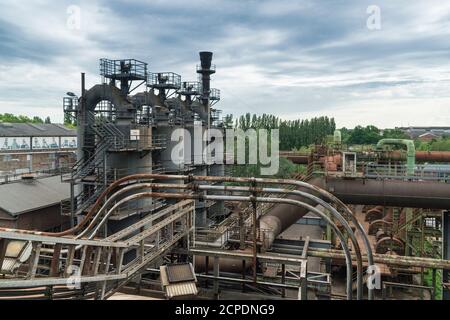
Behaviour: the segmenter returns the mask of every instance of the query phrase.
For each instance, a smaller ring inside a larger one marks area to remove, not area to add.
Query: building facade
[[[75,161],[76,155],[77,142],[76,131],[59,124],[42,124],[20,123],[0,123],[0,177],[40,171],[56,170],[67,167]]]

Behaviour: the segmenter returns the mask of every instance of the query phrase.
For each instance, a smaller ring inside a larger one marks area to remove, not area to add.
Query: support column
[[[302,263],[300,269],[300,285],[298,293],[298,300],[307,300],[307,260],[305,259]]]
[[[443,236],[443,259],[450,260],[450,211],[444,211],[443,214],[442,224]],[[450,283],[450,270],[443,270],[442,277],[442,284],[446,284]],[[443,294],[443,300],[450,300],[450,290],[447,286],[443,286],[442,290]]]
[[[214,299],[218,300],[219,298],[219,261],[219,257],[215,256],[214,259],[213,263],[214,281]]]

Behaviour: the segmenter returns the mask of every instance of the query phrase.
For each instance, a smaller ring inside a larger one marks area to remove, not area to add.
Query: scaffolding
[[[147,71],[147,63],[138,60],[132,59],[113,60],[102,58],[100,61],[100,75],[105,78],[113,80],[125,80],[132,81],[136,80],[147,81],[148,72]]]
[[[160,72],[158,73],[149,73],[147,82],[147,86],[148,86],[155,89],[166,89],[164,90],[171,89],[176,90],[180,89],[181,85],[181,76],[175,73],[171,72]]]

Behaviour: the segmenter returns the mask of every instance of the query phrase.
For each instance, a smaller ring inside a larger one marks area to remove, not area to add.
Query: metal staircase
[[[91,127],[95,136],[93,141],[87,144],[88,149],[95,150],[88,159],[82,158],[77,161],[73,167],[70,173],[62,175],[62,180],[69,182],[75,185],[79,184],[83,184],[82,190],[78,194],[74,195],[73,202],[66,200],[61,202],[61,211],[63,215],[71,214],[74,209],[74,215],[81,213],[94,203],[97,198],[105,189],[108,182],[106,163],[108,156],[108,151],[123,148],[125,143],[124,134],[110,121],[106,118],[102,117],[96,117],[94,112],[87,112],[86,117],[86,125]]]

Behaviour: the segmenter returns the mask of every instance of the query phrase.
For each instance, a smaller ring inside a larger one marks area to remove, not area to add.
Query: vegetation
[[[380,139],[389,138],[407,139],[409,138],[404,132],[399,129],[386,129],[382,131],[378,128],[372,125],[370,125],[365,127],[357,126],[353,129],[342,128],[341,131],[342,137],[342,141],[344,144],[365,145],[372,145],[377,143]]]
[[[8,113],[3,113],[5,114],[0,114],[0,122],[17,123],[44,123],[44,122],[42,118],[35,116],[33,118],[27,117],[29,116],[19,115],[18,116]],[[50,122],[50,117],[46,117],[46,121],[49,121],[49,122],[45,122],[45,123],[51,123]]]
[[[236,177],[262,177],[260,172],[261,164],[251,164],[249,165],[235,165],[231,166],[231,170],[230,175]],[[280,156],[279,161],[279,168],[278,173],[274,176],[277,178],[284,179],[291,178],[293,174],[299,172],[299,167],[287,159]]]
[[[312,144],[319,144],[325,142],[327,136],[332,134],[336,128],[334,118],[323,117],[319,117],[303,120],[283,120],[273,115],[265,114],[259,116],[248,113],[235,120],[234,124],[234,128],[239,128],[245,130],[252,128],[257,130],[261,129],[265,129],[269,130],[274,129],[279,129],[280,139],[280,150],[292,150],[307,147]],[[233,115],[227,115],[224,119],[224,124],[229,128],[233,127]]]
[[[280,139],[280,150],[308,150],[309,146],[313,144],[319,144],[325,142],[327,137],[334,132],[336,126],[333,118],[323,117],[314,118],[309,120],[282,120],[275,116],[266,114],[259,116],[247,113],[234,121],[232,115],[225,116],[224,121],[225,128],[238,128],[243,130],[252,129],[258,130],[263,129],[270,130],[275,129],[279,129]],[[253,165],[234,165],[231,169],[231,175],[236,176],[258,177],[260,174],[261,165],[257,164]],[[290,161],[284,158],[280,158],[278,174],[274,175],[278,178],[289,178],[294,174],[304,169],[294,164]],[[248,146],[246,146],[247,150],[248,155]]]
[[[438,140],[433,140],[429,142],[427,142],[415,141],[416,149],[416,150],[423,151],[450,151],[450,137],[446,137]]]

